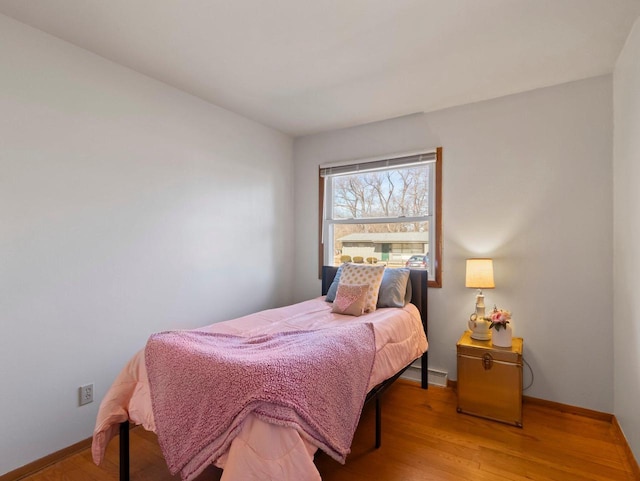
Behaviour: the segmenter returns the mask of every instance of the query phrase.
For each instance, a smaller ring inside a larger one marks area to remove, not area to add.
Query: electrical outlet
[[[93,383],[84,385],[79,388],[79,405],[84,405],[93,402]]]

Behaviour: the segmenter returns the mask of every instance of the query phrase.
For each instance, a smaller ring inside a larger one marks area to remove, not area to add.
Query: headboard
[[[423,326],[424,331],[428,338],[427,308],[428,302],[427,289],[428,275],[426,270],[410,269],[410,279],[412,290],[412,296],[411,303],[415,305],[419,311]],[[323,266],[322,271],[322,295],[326,295],[335,277],[338,267],[334,266]],[[426,389],[428,376],[428,363],[427,352],[422,357],[422,387]]]

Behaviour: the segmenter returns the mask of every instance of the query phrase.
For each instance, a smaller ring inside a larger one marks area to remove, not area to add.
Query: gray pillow
[[[405,305],[406,305],[411,302],[412,296],[412,285],[411,280],[409,275],[407,283],[406,291],[405,296]]]
[[[378,308],[391,307],[404,307],[406,300],[410,295],[407,291],[407,286],[409,279],[410,270],[407,268],[393,268],[395,269],[386,268],[384,272],[378,298],[377,305]]]
[[[334,302],[337,292],[339,282],[342,270],[343,265],[339,266],[336,272],[334,279],[327,292],[325,299],[326,302]]]

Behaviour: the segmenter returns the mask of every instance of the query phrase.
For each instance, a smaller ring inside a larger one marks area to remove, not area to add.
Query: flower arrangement
[[[498,331],[502,328],[506,329],[506,325],[508,324],[511,319],[511,312],[506,310],[498,309],[494,305],[494,309],[488,319],[491,323],[489,327],[490,329],[495,327],[496,331]]]

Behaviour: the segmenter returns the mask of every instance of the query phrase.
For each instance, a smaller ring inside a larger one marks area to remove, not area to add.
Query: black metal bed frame
[[[422,270],[410,270],[410,281],[412,285],[412,302],[419,310],[425,334],[427,334],[427,272]],[[391,377],[377,385],[368,392],[365,400],[365,404],[375,399],[375,446],[377,450],[381,445],[381,395],[414,363],[410,363]],[[129,434],[130,424],[128,420],[120,424],[119,433],[119,465],[120,481],[130,481],[130,465]],[[322,296],[326,294],[337,272],[337,267],[329,266],[323,266],[322,273]],[[426,351],[421,357],[421,389],[428,389],[428,355]]]

